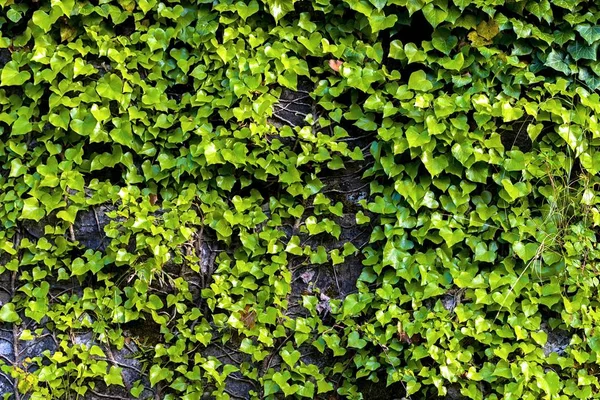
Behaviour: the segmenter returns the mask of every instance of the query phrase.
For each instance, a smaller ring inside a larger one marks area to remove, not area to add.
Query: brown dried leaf
[[[343,61],[339,60],[330,59],[329,61],[329,65],[334,71],[339,72],[339,70],[341,66],[343,63]]]
[[[477,34],[482,37],[488,41],[491,41],[499,32],[499,27],[496,21],[492,19],[493,20],[487,21],[482,21],[477,27]]]
[[[249,329],[250,329],[254,328],[255,324],[256,317],[256,313],[255,311],[250,309],[250,305],[246,305],[245,309],[241,313],[241,319],[245,326]]]

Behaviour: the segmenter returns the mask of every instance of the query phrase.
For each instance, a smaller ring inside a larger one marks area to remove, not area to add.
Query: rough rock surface
[[[89,210],[79,212],[75,221],[74,228],[75,236],[82,246],[88,249],[103,251],[110,242],[110,240],[104,233],[104,228],[110,221],[107,215],[107,213],[114,210],[114,206],[106,204],[102,204]]]
[[[571,341],[571,335],[566,331],[559,329],[551,329],[547,323],[542,323],[541,329],[547,334],[547,339],[546,343],[543,348],[545,356],[548,356],[552,353],[556,353],[560,356],[563,356]]]
[[[108,204],[102,204],[86,210],[79,211],[76,217],[72,233],[74,237],[84,248],[89,249],[103,251],[110,242],[110,238],[105,237],[104,229],[111,219],[106,214],[116,208],[112,205]],[[24,220],[22,226],[24,233],[33,238],[38,239],[44,236],[44,227],[47,225],[58,225],[58,221],[55,212],[37,222],[32,220]]]

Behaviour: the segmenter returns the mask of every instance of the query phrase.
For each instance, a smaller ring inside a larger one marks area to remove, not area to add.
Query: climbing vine
[[[598,259],[600,143],[600,64],[598,60],[600,10],[595,2],[575,0],[240,0],[68,0],[0,1],[0,394],[19,400],[84,398],[193,399],[365,398],[584,399],[599,398]]]

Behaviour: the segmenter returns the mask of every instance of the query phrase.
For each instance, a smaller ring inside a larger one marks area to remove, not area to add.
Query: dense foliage
[[[0,0],[0,269],[6,300],[0,309],[0,320],[20,347],[43,336],[52,336],[57,348],[24,359],[0,357],[2,376],[18,389],[15,398],[48,399],[78,398],[113,387],[125,387],[126,397],[171,399],[230,398],[235,381],[249,383],[249,398],[368,398],[360,393],[368,381],[395,388],[396,395],[420,400],[459,394],[471,399],[545,399],[600,398],[600,314],[597,279],[600,165],[599,12],[596,2],[575,0],[243,0],[65,0]],[[335,271],[354,256],[362,260],[362,271],[351,294],[309,285],[294,294],[294,282],[315,280],[308,272]],[[101,246],[87,247],[77,237],[78,220],[101,206],[111,220],[96,233],[107,237]],[[325,190],[325,178],[343,177],[349,165],[359,165],[369,194],[349,201],[353,190]],[[109,353],[110,345],[117,350],[136,340],[141,376],[132,386],[123,380],[125,369]],[[304,123],[292,123],[276,111],[298,101],[309,106]],[[360,242],[341,235],[347,215],[366,234]],[[216,346],[243,358],[237,363],[208,350]],[[93,342],[78,343],[73,334],[93,331]],[[568,344],[551,347],[550,339],[563,335]],[[282,107],[282,94],[296,96]],[[202,277],[197,283],[180,271]]]

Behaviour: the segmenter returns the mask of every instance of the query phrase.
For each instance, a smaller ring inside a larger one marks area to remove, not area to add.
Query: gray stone
[[[547,334],[547,341],[543,348],[545,356],[548,356],[552,353],[556,353],[560,356],[566,355],[566,350],[570,343],[572,335],[567,331],[559,329],[551,329],[547,323],[543,322],[541,325],[541,329]]]
[[[21,333],[20,326],[14,327],[10,324],[4,324],[0,331],[0,360],[9,365],[15,365],[22,368],[22,362],[27,359],[41,356],[44,351],[48,351],[52,352],[56,351],[56,345],[48,331],[45,332],[31,340],[17,340]],[[0,373],[0,397],[8,393],[13,393],[13,383],[8,374],[5,376]],[[30,364],[28,368],[31,372],[37,368],[35,364]],[[25,319],[24,323],[30,323],[31,321]],[[15,354],[17,354],[17,358],[15,361]]]
[[[459,385],[454,384],[447,387],[447,391],[445,396],[444,399],[447,400],[459,400],[468,399],[467,397],[461,394]]]
[[[21,353],[20,359],[32,358],[41,356],[44,351],[48,351],[53,354],[57,349],[56,344],[50,335],[50,332],[46,331],[45,333],[29,341],[19,341],[19,350]]]
[[[12,340],[6,339],[0,335],[0,354],[1,358],[12,358],[13,354],[13,349]]]
[[[306,80],[301,80],[298,84],[298,90],[294,91],[283,87],[279,100],[275,105],[273,115],[269,122],[275,126],[280,127],[286,125],[294,127],[301,126],[306,124],[305,119],[307,115],[313,113],[314,106],[314,102],[310,96],[310,92],[313,87],[313,83]],[[291,138],[283,138],[282,143],[289,139]]]
[[[110,204],[101,204],[103,205],[93,206],[87,210],[78,212],[74,225],[74,235],[77,241],[85,248],[95,250],[104,251],[110,242],[110,238],[107,238],[104,232],[104,228],[109,224],[110,220],[107,213],[114,211],[116,207]]]
[[[96,206],[92,206],[87,210],[78,211],[72,231],[66,232],[69,239],[75,239],[85,248],[95,250],[104,251],[106,247],[110,242],[110,238],[107,238],[104,232],[104,228],[109,224],[110,220],[107,213],[115,210],[116,206],[109,204],[104,204]],[[25,233],[35,239],[39,239],[45,235],[45,225],[55,226],[62,222],[56,217],[56,213],[52,213],[39,221],[29,220],[22,221],[22,227]]]

